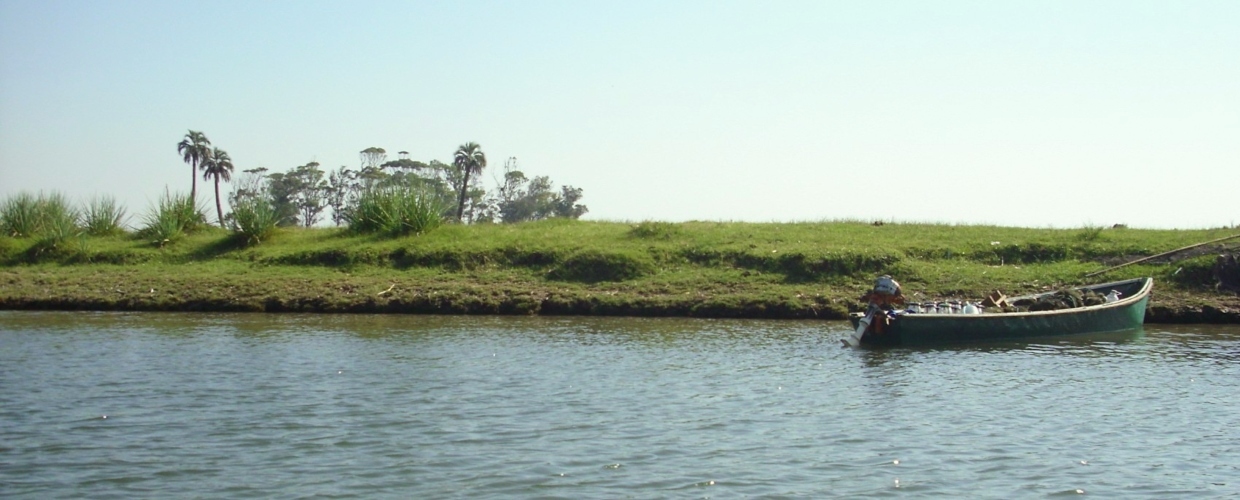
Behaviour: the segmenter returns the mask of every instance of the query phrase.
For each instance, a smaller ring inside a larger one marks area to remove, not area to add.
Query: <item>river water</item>
[[[928,349],[858,350],[839,347],[848,325],[838,322],[593,318],[268,315],[26,312],[0,312],[0,498],[295,498],[311,496],[385,498],[673,498],[934,496],[996,498],[1088,495],[1125,498],[1240,497],[1240,327],[1148,325],[1143,332],[1089,338]]]

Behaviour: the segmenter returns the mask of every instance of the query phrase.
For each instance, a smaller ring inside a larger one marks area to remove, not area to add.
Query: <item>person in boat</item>
[[[877,279],[873,288],[859,299],[868,304],[870,310],[866,312],[872,312],[876,309],[885,310],[894,310],[902,307],[905,303],[905,298],[902,294],[902,290],[900,284],[889,275],[883,275]]]
[[[859,345],[863,336],[871,334],[882,335],[892,319],[892,312],[903,307],[905,301],[900,284],[889,275],[883,275],[877,279],[873,288],[859,299],[868,304],[864,318],[860,322],[858,330],[851,336],[851,340],[842,340],[845,346],[852,346]]]

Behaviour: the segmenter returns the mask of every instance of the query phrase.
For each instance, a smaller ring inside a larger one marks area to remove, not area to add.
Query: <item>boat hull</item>
[[[1124,298],[1118,301],[1099,305],[1050,311],[983,314],[899,314],[879,335],[869,331],[861,340],[862,345],[884,346],[944,344],[978,342],[1013,339],[1121,331],[1140,328],[1143,324],[1152,284],[1152,278],[1137,279],[1082,287],[1104,294],[1113,289],[1122,292]],[[858,323],[859,316],[853,315],[854,329]]]

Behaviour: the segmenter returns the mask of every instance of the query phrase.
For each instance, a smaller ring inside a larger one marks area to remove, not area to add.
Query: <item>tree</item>
[[[553,196],[552,201],[552,211],[556,217],[565,217],[573,219],[577,219],[588,212],[588,208],[584,205],[576,203],[583,197],[583,190],[580,188],[575,188],[568,185],[562,186],[561,193]]]
[[[427,165],[426,169],[419,171],[416,177],[409,180],[418,182],[422,187],[435,193],[444,209],[443,217],[448,218],[455,217],[460,189],[462,185],[460,171],[452,165],[436,160],[431,160]],[[467,198],[467,202],[481,204],[482,200],[472,198],[475,193],[471,192]]]
[[[427,168],[427,164],[407,158],[407,153],[405,153],[406,157],[401,158],[397,160],[388,161],[378,166],[383,169],[416,171]]]
[[[386,158],[386,152],[383,148],[375,147],[370,147],[363,150],[359,154],[362,168],[364,169],[368,167],[379,168]]]
[[[565,186],[557,193],[553,191],[553,184],[548,176],[540,176],[529,179],[517,167],[516,158],[510,158],[505,164],[503,177],[495,194],[488,197],[488,209],[482,219],[496,219],[504,223],[512,223],[540,220],[553,217],[579,218],[589,210],[578,202],[583,196],[583,189]]]
[[[268,168],[256,168],[252,169],[243,170],[241,175],[237,176],[236,180],[233,184],[233,189],[229,197],[230,205],[236,206],[239,202],[267,196],[269,181],[267,174]]]
[[[310,227],[318,221],[329,202],[328,183],[324,179],[324,173],[317,162],[311,162],[305,165],[297,167],[286,173],[274,173],[268,177],[273,206],[279,217],[279,226],[299,225]]]
[[[285,180],[288,174],[281,172],[275,172],[268,175],[268,191],[277,222],[277,225],[283,227],[298,225],[298,210],[293,201],[294,193],[297,188],[295,179]]]
[[[332,221],[338,227],[348,219],[348,209],[352,206],[357,194],[356,183],[357,173],[342,165],[338,170],[330,172],[326,186],[326,197],[328,205],[332,208]]]
[[[196,201],[196,181],[199,166],[202,162],[211,152],[210,147],[211,143],[202,132],[198,131],[189,130],[183,139],[177,146],[178,153],[183,156],[183,161],[191,165],[191,177],[192,181],[191,200]]]
[[[507,223],[541,220],[550,217],[552,212],[552,184],[548,176],[538,176],[526,181],[522,172],[514,170],[514,184],[516,188],[512,193],[512,199],[507,203],[500,205],[498,210],[501,221]]]
[[[223,215],[219,189],[219,184],[221,180],[228,182],[231,180],[231,175],[235,168],[229,154],[225,151],[217,147],[212,149],[201,161],[204,180],[214,180],[214,184],[215,200],[217,208],[217,215],[219,224],[224,227],[225,223]]]
[[[481,174],[487,163],[485,155],[478,144],[473,142],[469,142],[458,147],[454,155],[454,165],[463,177],[460,188],[460,195],[457,213],[457,222],[463,222],[464,210],[471,174]]]
[[[324,179],[324,172],[319,169],[319,163],[311,162],[305,165],[298,167],[288,174],[285,179],[295,182],[296,189],[292,192],[291,201],[297,209],[300,220],[304,227],[310,227],[317,223],[326,207],[325,203],[326,199],[327,183]]]

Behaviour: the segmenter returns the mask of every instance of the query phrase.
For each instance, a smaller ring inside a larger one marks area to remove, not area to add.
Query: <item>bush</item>
[[[80,249],[84,248],[83,232],[79,226],[80,213],[70,205],[65,196],[58,193],[44,194],[40,193],[37,197],[28,193],[20,193],[0,204],[0,225],[7,236],[23,238],[34,237],[38,239],[29,250],[31,254],[37,256],[53,250],[64,249],[68,241],[77,239]]]
[[[84,234],[77,224],[78,215],[76,211],[66,205],[57,206],[51,205],[49,211],[45,213],[46,219],[42,224],[41,230],[38,234],[39,239],[36,245],[38,252],[42,252],[54,249],[62,249],[67,241],[77,239],[81,248],[85,245],[83,238]]]
[[[351,230],[358,233],[369,234],[387,234],[395,236],[424,233],[438,228],[442,223],[443,207],[435,194],[425,190],[401,186],[375,189],[362,194],[354,208],[350,210],[347,219]]]
[[[0,226],[6,235],[21,238],[37,236],[74,236],[79,232],[78,223],[80,216],[79,212],[71,206],[64,195],[57,193],[33,195],[24,192],[6,200],[0,207]]]
[[[117,204],[114,198],[107,196],[92,199],[88,204],[82,218],[82,222],[86,233],[95,236],[106,236],[124,233],[122,226],[126,217],[124,208]]]
[[[246,197],[236,201],[232,213],[233,230],[248,244],[257,244],[273,235],[277,229],[279,220],[279,215],[269,200],[264,197]]]
[[[29,193],[23,192],[5,200],[0,209],[0,227],[7,236],[22,238],[33,236],[39,229],[39,212],[38,208],[39,200]]]
[[[1086,225],[1078,230],[1075,235],[1077,240],[1089,242],[1098,240],[1102,235],[1104,228],[1103,226],[1098,226]]]
[[[206,225],[206,217],[204,209],[196,205],[188,195],[179,195],[166,192],[155,207],[144,216],[145,226],[139,233],[140,236],[152,239],[154,243],[160,246],[177,241],[186,234],[196,232]]]

